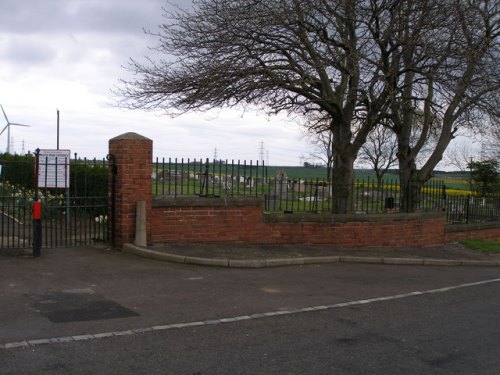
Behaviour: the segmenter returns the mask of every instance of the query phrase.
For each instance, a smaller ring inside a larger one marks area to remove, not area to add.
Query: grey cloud
[[[3,38],[0,41],[0,57],[4,60],[13,62],[18,66],[28,64],[40,64],[49,62],[56,58],[57,52],[46,43],[26,38],[16,38],[15,40]]]
[[[129,1],[117,0],[12,0],[2,0],[0,4],[0,32],[23,34],[32,33],[55,33],[66,32],[70,33],[87,32],[106,32],[135,33],[140,32],[142,27],[149,28],[154,28],[162,21],[161,8],[165,0],[133,0]]]

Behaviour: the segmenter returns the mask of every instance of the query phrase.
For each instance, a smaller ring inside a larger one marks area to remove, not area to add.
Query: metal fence
[[[491,221],[496,221],[500,220],[500,195],[476,196],[468,194],[469,195],[452,195],[447,197],[447,221],[451,223],[467,223]]]
[[[266,166],[257,162],[253,163],[203,159],[157,159],[153,164],[153,194],[177,196],[182,195],[215,196],[261,196],[265,199],[265,211],[298,212],[310,211],[314,212],[331,211],[336,198],[333,192],[339,187],[324,179],[305,179],[288,177],[285,172],[277,172],[271,176]],[[429,181],[422,189],[418,189],[418,196],[409,197],[409,194],[401,194],[398,180],[389,181],[385,180],[378,184],[374,179],[354,181],[351,186],[345,188],[350,190],[350,205],[357,213],[371,213],[395,211],[404,206],[404,199],[412,199],[418,203],[416,211],[433,211],[446,209],[446,194],[442,181]]]
[[[66,161],[57,161],[40,160],[40,164],[46,170],[61,168],[68,171],[67,186],[56,183],[57,188],[41,188],[36,193],[35,168],[35,155],[20,156],[0,155],[0,248],[28,248],[32,246],[33,240],[33,226],[32,203],[37,197],[42,205],[42,245],[46,247],[71,246],[92,243],[96,241],[108,241],[107,225],[109,200],[108,195],[108,164],[106,160],[97,160],[79,159],[71,160],[68,166]]]
[[[265,203],[265,210],[269,212],[330,212],[337,198],[334,192],[341,188],[349,191],[349,206],[357,213],[374,213],[397,212],[403,207],[409,207],[405,200],[413,200],[413,211],[447,211],[448,222],[464,222],[494,220],[499,220],[500,208],[498,202],[500,198],[491,197],[480,199],[470,196],[447,195],[446,188],[442,181],[431,180],[421,188],[402,193],[398,180],[384,180],[379,183],[374,179],[355,180],[350,186],[339,187],[325,179],[305,179],[288,177],[285,172],[277,172],[269,175],[267,167],[261,163],[222,160],[157,158],[153,164],[153,191],[154,195],[219,197],[224,196],[262,196]]]
[[[444,211],[445,203],[443,185],[442,181],[429,181],[422,189],[418,189],[417,196],[411,196],[409,192],[402,194],[400,189],[399,182],[395,180],[383,181],[379,183],[372,179],[358,180],[347,186],[339,186],[326,180],[314,179],[309,180],[295,179],[285,179],[279,176],[269,180],[268,189],[265,195],[265,207],[267,211],[297,212],[330,212],[338,197],[334,195],[336,191],[349,191],[347,207],[351,207],[355,213],[362,214],[394,212],[398,212],[401,207],[409,207],[409,204],[404,204],[404,200],[411,200],[416,203],[413,208],[416,211]]]
[[[171,195],[175,196],[194,195],[207,197],[230,196],[260,196],[266,192],[267,176],[267,168],[262,164],[250,162],[230,161],[202,159],[161,159],[157,158],[153,165],[153,195]]]

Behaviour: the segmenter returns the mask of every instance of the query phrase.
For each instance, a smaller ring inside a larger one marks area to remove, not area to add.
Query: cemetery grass
[[[324,181],[327,177],[327,173],[326,168],[314,168],[286,166],[269,166],[267,169],[267,177],[273,177],[278,173],[285,173],[288,179],[299,181]],[[200,182],[194,180],[177,182],[173,181],[164,181],[163,183],[155,180],[153,183],[153,194],[164,195],[172,195],[177,190],[177,195],[198,195]],[[468,177],[458,173],[436,172],[432,179],[440,181],[445,185],[448,193],[455,194],[470,194],[470,187]],[[376,176],[373,170],[356,169],[354,179],[359,184],[376,184]],[[265,188],[261,183],[249,190],[241,183],[233,183],[232,190],[237,191],[239,196],[244,190],[251,195],[264,193]],[[396,171],[390,171],[383,176],[383,184],[386,186],[392,186],[396,187],[399,183],[399,177]],[[224,192],[223,186],[218,183],[210,183],[208,187],[208,194],[217,192],[216,195],[226,195],[230,192]]]
[[[318,179],[322,180],[327,178],[327,173],[326,168],[316,168],[281,166],[268,166],[268,176],[273,176],[278,172],[285,172],[289,178],[312,179]],[[444,172],[436,171],[432,179],[442,181],[447,189],[452,189],[461,190],[468,192],[470,188],[468,176],[462,173],[452,172]],[[365,181],[376,181],[376,175],[373,170],[359,169],[354,170],[355,180]],[[400,180],[397,171],[390,171],[384,175],[383,180],[384,184],[394,183]]]

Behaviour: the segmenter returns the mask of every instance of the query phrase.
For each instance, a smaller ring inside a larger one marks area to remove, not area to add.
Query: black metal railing
[[[29,248],[32,243],[32,211],[34,172],[34,156],[18,157],[6,154],[0,157],[0,248]]]
[[[343,198],[345,211],[335,211],[339,213],[348,212],[362,214],[399,212],[446,212],[448,223],[500,220],[500,195],[481,198],[469,195],[448,195],[443,181],[431,180],[423,185],[410,186],[406,189],[401,189],[399,179],[390,180],[386,179],[379,182],[375,179],[360,179],[347,186],[340,186],[325,179],[315,178],[311,179],[291,178],[279,171],[269,175],[267,166],[257,162],[198,159],[156,159],[153,163],[153,194],[169,196],[198,196],[209,197],[232,196],[263,196],[265,212],[334,212]]]
[[[401,191],[398,180],[389,180],[378,183],[372,179],[366,179],[357,180],[346,186],[337,185],[326,180],[314,179],[307,180],[295,179],[291,180],[278,177],[269,180],[269,188],[265,197],[265,206],[267,211],[300,212],[308,211],[313,212],[330,212],[340,199],[348,201],[343,206],[358,214],[382,213],[403,211],[408,212],[410,207],[412,211],[444,211],[445,204],[443,183],[439,181],[430,181],[420,189],[411,189],[405,192]],[[413,201],[412,205],[408,204],[409,200]],[[342,192],[343,196],[339,196],[338,192]]]
[[[347,186],[338,186],[325,179],[311,179],[289,178],[284,172],[276,172],[273,176],[269,176],[267,167],[257,162],[242,162],[202,159],[156,159],[153,164],[153,194],[168,196],[247,196],[261,196],[265,199],[265,211],[296,212],[306,211],[317,212],[331,211],[339,197],[337,192],[341,190],[347,192],[348,206],[356,213],[371,213],[397,211],[401,207],[410,207],[419,211],[444,210],[444,200],[443,183],[439,181],[430,181],[421,189],[416,189],[417,193],[402,193],[397,180],[390,181],[384,180],[379,183],[374,179],[358,180]],[[416,207],[404,203],[406,198],[418,203]]]
[[[40,179],[35,180],[35,155],[24,156],[2,155],[0,159],[0,248],[30,248],[33,242],[33,226],[32,203],[35,199],[41,202],[42,212],[42,244],[46,247],[70,246],[108,240],[108,233],[107,229],[109,200],[108,195],[108,165],[106,160],[72,159],[68,164],[66,160],[48,160],[42,158],[39,162],[46,175],[41,174],[41,187],[37,190],[37,183]],[[52,186],[43,183],[44,178],[48,178],[50,169],[60,169],[64,172],[55,175],[54,188],[45,186]]]
[[[108,162],[104,159],[79,159],[75,157],[70,162],[69,166],[68,187],[56,189],[50,188],[40,188],[39,192],[42,203],[43,227],[43,243],[45,247],[72,246],[92,243],[96,241],[107,242],[108,238],[107,224],[109,219],[108,176]],[[61,165],[57,165],[57,161],[50,162],[41,159],[40,164],[46,164],[47,168],[66,167]]]
[[[447,221],[451,223],[467,223],[491,221],[496,221],[500,220],[500,195],[475,196],[470,194],[465,195],[452,195],[447,197]]]
[[[192,195],[208,197],[209,196],[261,196],[265,191],[267,176],[267,168],[258,162],[235,161],[200,159],[158,159],[153,164],[153,195],[169,195],[173,196]]]

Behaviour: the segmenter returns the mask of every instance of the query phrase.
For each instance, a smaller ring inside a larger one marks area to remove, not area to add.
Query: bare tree
[[[370,165],[376,174],[377,184],[377,188],[379,189],[382,183],[383,177],[391,167],[394,167],[397,163],[397,158],[396,154],[397,148],[397,140],[392,130],[383,126],[378,126],[372,130],[368,136],[367,141],[361,148],[359,159]]]
[[[495,160],[500,160],[500,127],[497,123],[492,123],[484,137],[483,146],[482,144],[484,154],[486,159]]]
[[[444,155],[444,160],[446,165],[452,167],[461,172],[468,173],[469,171],[469,163],[475,159],[479,159],[478,158],[477,152],[472,148],[470,143],[461,143],[457,144],[454,144],[449,147]]]
[[[391,57],[390,63],[383,67],[386,79],[393,83],[393,96],[389,111],[394,130],[398,138],[398,159],[402,194],[410,199],[403,199],[403,209],[413,211],[416,202],[409,197],[419,197],[416,193],[429,178],[459,128],[480,126],[487,117],[498,118],[500,79],[498,59],[499,53],[500,5],[497,0],[469,0],[465,1],[431,0],[414,2],[398,2],[389,17],[394,21],[388,23],[379,41],[386,44]],[[416,158],[422,152],[431,132],[435,133],[435,144],[422,166],[417,168]],[[414,133],[416,109],[422,112],[421,132],[417,142],[412,144],[411,138]]]
[[[133,108],[163,109],[172,114],[220,107],[257,106],[271,113],[285,112],[304,117],[304,124],[317,132],[331,132],[333,161],[332,178],[335,184],[333,212],[348,212],[353,210],[350,187],[353,179],[353,164],[370,131],[378,124],[390,121],[398,140],[398,159],[403,193],[413,183],[421,184],[428,179],[455,132],[455,127],[477,122],[484,113],[498,113],[498,66],[498,0],[219,0],[194,0],[191,10],[180,9],[166,14],[167,22],[153,35],[159,42],[155,49],[164,57],[150,60],[143,64],[133,60],[128,65],[135,78],[122,84],[123,105]],[[417,170],[416,160],[434,127],[436,136],[435,148],[421,168]],[[411,140],[415,133],[415,114],[417,109],[424,115],[416,144]]]
[[[318,160],[322,162],[326,167],[327,173],[327,179],[331,182],[331,172],[333,168],[334,159],[333,148],[333,134],[330,130],[328,126],[324,126],[322,130],[313,132],[311,128],[307,128],[305,135],[309,138],[312,148],[311,152],[309,153],[309,157],[314,160]]]

